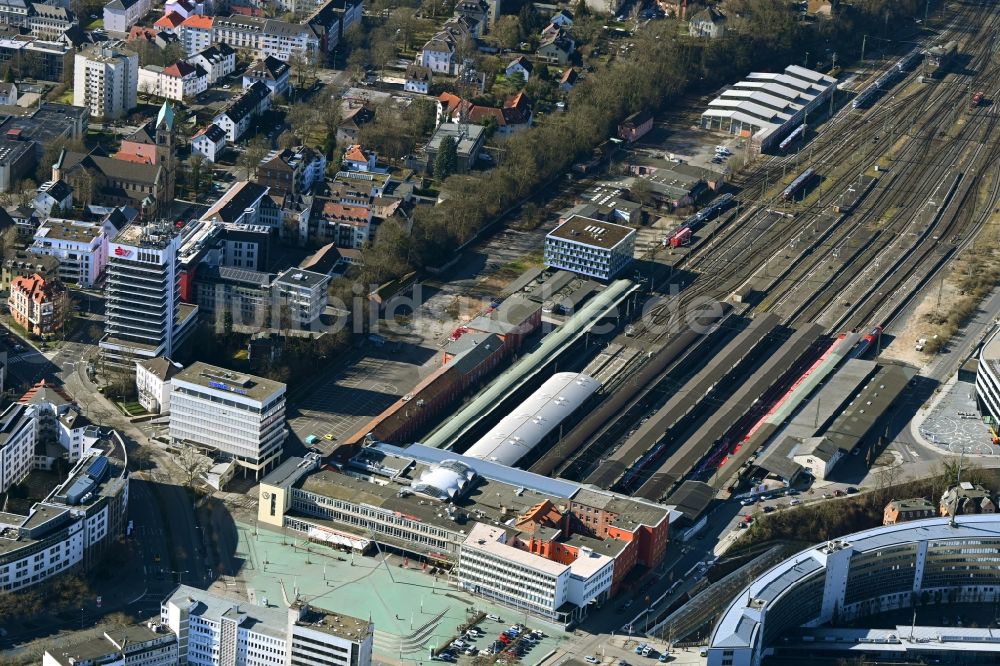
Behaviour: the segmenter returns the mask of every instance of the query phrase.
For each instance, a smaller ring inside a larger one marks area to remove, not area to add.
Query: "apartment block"
[[[124,48],[123,42],[104,42],[74,56],[74,75],[73,102],[74,106],[88,107],[92,117],[107,119],[118,119],[137,106],[138,72],[138,55]]]

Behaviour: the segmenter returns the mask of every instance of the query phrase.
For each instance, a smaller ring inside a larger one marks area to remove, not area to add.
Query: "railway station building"
[[[836,88],[837,79],[797,65],[790,65],[781,73],[769,73],[755,72],[726,90],[709,103],[709,107],[701,116],[701,128],[739,136],[750,140],[751,150],[757,152],[770,150],[799,125],[807,122],[808,116],[829,100]]]
[[[288,459],[264,478],[259,487],[258,524],[294,532],[314,542],[365,552],[392,550],[432,565],[451,569],[457,585],[469,592],[532,615],[568,626],[582,619],[594,604],[640,584],[643,573],[660,565],[665,554],[670,520],[679,516],[666,506],[559,479],[554,479],[496,463],[418,444],[400,447],[375,442],[358,450],[336,470],[320,469],[317,455]],[[530,579],[532,594],[514,594]]]

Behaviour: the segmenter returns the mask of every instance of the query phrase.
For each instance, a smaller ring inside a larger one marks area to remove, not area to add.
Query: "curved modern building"
[[[786,632],[845,622],[891,610],[937,603],[995,603],[1000,601],[1000,514],[958,516],[955,526],[946,518],[915,521],[863,531],[804,550],[766,572],[742,591],[727,607],[713,630],[708,649],[708,666],[758,666],[764,658],[801,640],[814,649],[824,643],[838,643],[853,654],[879,652],[897,659],[930,650],[942,650],[951,643],[966,651],[986,651],[1000,659],[1000,633],[994,629],[970,630],[905,626],[905,631],[887,630],[874,637],[875,630],[825,630],[837,640],[817,635],[789,639]],[[985,632],[984,636],[971,636],[972,631]],[[935,640],[923,640],[931,632]]]
[[[980,349],[976,377],[976,390],[980,411],[991,418],[991,425],[996,429],[1000,429],[1000,327],[997,327]]]
[[[536,391],[465,452],[465,456],[486,460],[512,467],[536,447],[568,418],[576,412],[601,386],[597,380],[585,374],[564,372],[554,374]]]

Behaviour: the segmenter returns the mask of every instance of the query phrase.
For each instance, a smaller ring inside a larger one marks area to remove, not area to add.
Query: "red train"
[[[983,102],[984,98],[984,93],[980,91],[981,92],[976,92],[972,98],[971,104],[971,108],[975,108],[979,106]]]
[[[669,245],[674,248],[688,245],[690,243],[692,235],[692,231],[690,227],[684,227],[676,232],[670,239]]]

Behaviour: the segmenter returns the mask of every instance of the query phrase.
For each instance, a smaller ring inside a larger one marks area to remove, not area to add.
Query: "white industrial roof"
[[[565,419],[579,408],[602,385],[587,374],[567,373],[555,373],[535,392],[465,452],[465,456],[493,461],[506,466],[512,466],[533,449]]]
[[[709,103],[709,108],[703,113],[703,117],[725,117],[760,128],[758,136],[771,133],[813,101],[828,88],[836,85],[836,79],[792,64],[782,73],[753,72],[747,75],[746,79],[735,84]]]
[[[515,563],[542,573],[558,578],[570,569],[569,565],[563,564],[501,542],[501,539],[506,537],[506,530],[483,523],[475,523],[463,545],[492,555],[502,560]]]
[[[709,647],[754,647],[758,648],[760,620],[774,601],[817,571],[825,569],[826,556],[823,549],[827,546],[825,542],[797,554],[768,570],[740,592],[723,612],[712,633]],[[908,543],[989,538],[1000,538],[1000,516],[993,514],[957,516],[955,527],[951,526],[949,517],[914,521],[879,527],[849,535],[836,540],[857,552],[866,552]],[[804,622],[813,618],[803,618]]]

